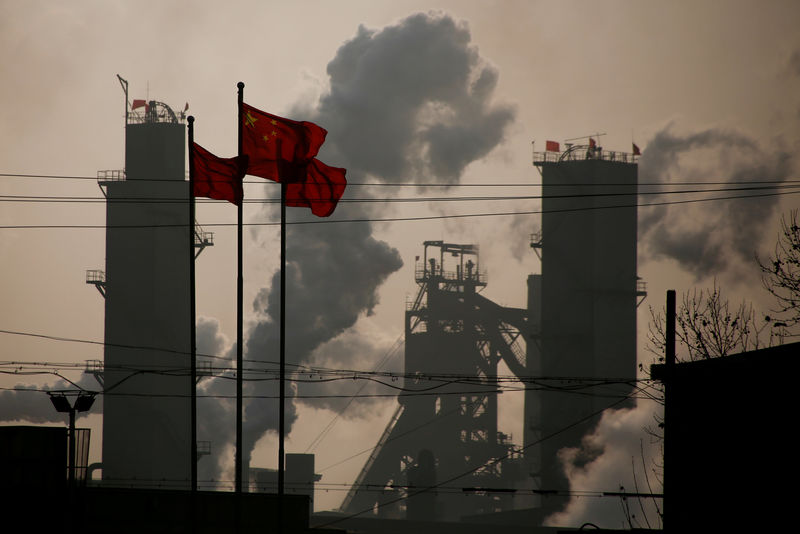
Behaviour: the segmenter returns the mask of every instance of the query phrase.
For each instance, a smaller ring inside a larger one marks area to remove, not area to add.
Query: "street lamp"
[[[69,413],[69,450],[68,454],[69,458],[68,462],[69,484],[70,488],[74,488],[75,480],[75,416],[76,412],[85,412],[89,411],[94,402],[96,393],[79,392],[77,397],[73,405],[71,405],[65,393],[54,393],[48,392],[51,401],[57,412],[65,413]]]

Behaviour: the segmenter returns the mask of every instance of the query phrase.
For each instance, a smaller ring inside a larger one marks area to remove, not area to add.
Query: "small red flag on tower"
[[[546,143],[546,151],[560,152],[560,146],[558,142],[547,140]]]
[[[641,153],[639,147],[634,143],[632,143],[633,156],[634,155],[641,155]]]
[[[589,141],[589,148],[596,148],[596,141],[592,138],[590,136]]]

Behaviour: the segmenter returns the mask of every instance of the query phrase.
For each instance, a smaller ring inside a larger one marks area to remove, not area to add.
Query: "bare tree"
[[[744,301],[737,306],[731,305],[715,282],[712,289],[695,289],[691,292],[684,293],[681,301],[676,310],[676,360],[681,361],[708,359],[760,348],[766,345],[772,345],[775,338],[774,332],[775,326],[768,316],[761,320],[757,319],[752,305]],[[650,307],[651,320],[648,329],[648,350],[656,355],[659,362],[663,362],[666,336],[666,314],[664,309],[657,311]],[[768,331],[770,335],[765,344],[764,340]]]
[[[800,225],[798,225],[798,210],[792,210],[788,215],[784,215],[781,220],[782,230],[775,246],[775,253],[765,263],[756,255],[756,259],[762,272],[762,281],[767,291],[775,297],[778,307],[774,310],[777,315],[774,326],[784,329],[782,334],[786,335],[786,329],[800,324]]]

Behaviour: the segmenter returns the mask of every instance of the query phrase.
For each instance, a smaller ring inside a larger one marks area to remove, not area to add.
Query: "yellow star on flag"
[[[255,123],[258,119],[252,116],[252,115],[248,110],[246,113],[245,120],[247,124],[247,126],[254,127]]]

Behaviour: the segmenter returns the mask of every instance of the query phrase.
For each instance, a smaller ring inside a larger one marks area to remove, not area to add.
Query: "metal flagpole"
[[[281,176],[281,237],[280,296],[280,349],[279,408],[279,427],[278,492],[280,498],[284,496],[285,454],[285,330],[285,301],[286,291],[285,276],[286,254],[286,210],[287,176]]]
[[[238,206],[237,243],[238,256],[237,287],[237,345],[236,398],[236,440],[235,463],[235,492],[239,495],[242,491],[242,477],[243,473],[242,456],[243,449],[242,436],[243,356],[243,277],[242,236],[243,200]],[[242,110],[244,82],[238,82],[238,155],[242,156]]]
[[[192,533],[195,529],[197,480],[197,402],[196,391],[197,377],[196,354],[197,350],[196,341],[196,278],[194,240],[195,203],[194,194],[195,171],[193,154],[194,134],[193,130],[194,116],[188,116],[189,188],[188,194],[189,204],[189,214],[188,218],[189,240],[188,252],[189,256],[190,323],[190,349],[191,387],[190,391],[191,405],[190,426],[191,430],[190,449],[191,495],[191,519]]]

